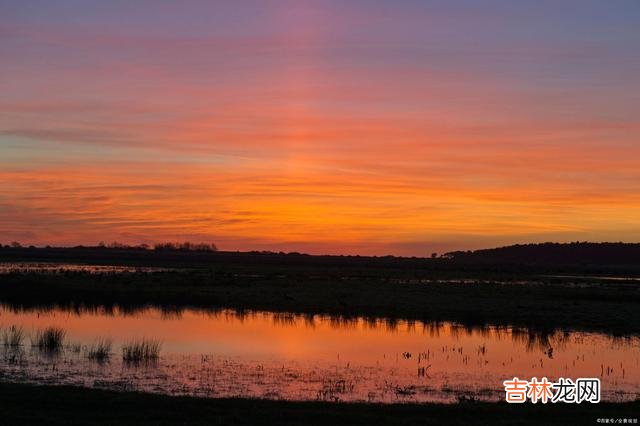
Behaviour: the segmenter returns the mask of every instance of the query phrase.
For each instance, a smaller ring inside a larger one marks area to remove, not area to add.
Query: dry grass
[[[123,358],[124,361],[130,362],[153,361],[158,359],[162,343],[158,340],[145,338],[143,339],[129,342],[124,344],[122,348]]]
[[[24,329],[20,326],[16,326],[14,325],[2,331],[2,342],[4,346],[9,347],[18,347],[22,345],[22,342],[25,336]]]
[[[36,331],[34,338],[32,340],[32,346],[34,346],[41,350],[51,351],[55,351],[59,350],[63,347],[64,339],[66,335],[66,331],[64,329],[56,327],[48,327],[48,328],[41,330]]]
[[[110,357],[111,353],[112,341],[109,339],[98,339],[89,346],[86,353],[87,358],[100,362],[107,361]]]

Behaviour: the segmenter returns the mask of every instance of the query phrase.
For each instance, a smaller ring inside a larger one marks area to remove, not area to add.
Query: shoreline
[[[532,329],[543,334],[561,330],[596,332],[620,336],[640,335],[640,316],[636,315],[640,300],[637,282],[588,280],[578,280],[571,278],[549,278],[545,281],[534,280],[534,276],[524,274],[515,278],[489,278],[479,274],[470,282],[461,282],[432,271],[362,269],[251,265],[231,265],[215,264],[206,268],[147,273],[93,273],[78,271],[55,273],[21,272],[0,275],[0,302],[25,309],[57,306],[75,309],[79,307],[121,307],[129,311],[148,306],[176,310],[187,308],[219,310],[225,309],[325,315],[348,318],[356,317],[429,322],[452,322],[471,327],[484,326],[501,326]]]
[[[3,403],[2,421],[6,424],[125,425],[200,425],[223,424],[244,425],[265,424],[348,425],[393,424],[438,424],[457,425],[480,424],[519,424],[523,425],[546,424],[595,424],[599,418],[638,418],[640,411],[640,402],[585,404],[515,404],[466,402],[455,404],[383,404],[275,401],[256,399],[229,398],[219,399],[126,392],[66,386],[21,384],[0,382],[0,399]]]

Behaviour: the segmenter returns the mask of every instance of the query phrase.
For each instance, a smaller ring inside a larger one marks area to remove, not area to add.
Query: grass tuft
[[[158,359],[162,343],[158,340],[145,338],[143,339],[129,342],[124,344],[122,348],[123,356],[123,360],[129,362],[153,361]]]
[[[73,353],[80,353],[82,349],[82,345],[79,343],[69,343],[66,348],[72,352]]]
[[[87,358],[100,362],[107,361],[110,357],[111,353],[112,341],[109,339],[98,339],[88,347],[86,354]]]
[[[2,342],[4,346],[9,347],[17,347],[21,346],[25,335],[24,331],[22,327],[14,325],[2,331]]]
[[[32,342],[32,346],[34,346],[41,350],[52,351],[58,351],[63,347],[64,339],[66,335],[66,331],[64,329],[56,327],[48,327],[47,329],[41,330],[36,331],[35,338]]]

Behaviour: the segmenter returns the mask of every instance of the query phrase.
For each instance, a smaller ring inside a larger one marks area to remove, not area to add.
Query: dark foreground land
[[[424,405],[408,404],[383,405],[312,402],[294,402],[240,399],[205,399],[189,397],[175,397],[136,393],[120,393],[112,391],[86,389],[63,386],[40,386],[0,383],[0,399],[2,406],[0,423],[8,425],[231,425],[413,425],[428,424],[461,425],[481,424],[492,425],[543,425],[598,424],[597,419],[614,419],[637,418],[640,414],[640,402],[613,404],[608,403],[571,405],[567,404],[520,404],[465,403],[457,405],[428,404]]]
[[[638,264],[634,260],[636,245],[631,245],[633,256],[621,257],[627,263],[615,265],[543,263],[473,264],[447,259],[334,257],[276,254],[242,253],[163,253],[145,250],[83,249],[0,249],[0,262],[22,261],[77,262],[92,264],[129,264],[178,268],[170,271],[150,273],[93,274],[88,272],[31,273],[23,272],[0,275],[0,301],[27,309],[57,305],[74,309],[117,306],[132,310],[150,305],[170,310],[185,308],[255,310],[341,316],[429,321],[452,321],[469,326],[489,325],[527,327],[542,332],[566,329],[603,332],[616,335],[640,335],[640,279],[620,280],[597,275],[620,273],[635,277]]]
[[[339,257],[252,253],[180,253],[125,249],[0,249],[0,262],[46,262],[150,266],[174,269],[158,272],[105,273],[97,274],[85,271],[23,272],[0,274],[0,302],[25,309],[55,306],[83,309],[116,307],[133,311],[152,305],[170,311],[184,308],[254,310],[357,317],[431,321],[454,321],[470,327],[489,325],[525,327],[543,335],[559,329],[574,329],[624,335],[639,335],[640,277],[639,246],[588,247],[553,246],[542,249],[526,246],[515,251],[481,252],[475,257],[466,252],[444,259]],[[483,424],[538,425],[598,424],[598,419],[613,419],[613,423],[640,417],[640,402],[620,404],[530,404],[518,405],[466,402],[458,405],[416,404],[391,405],[272,401],[244,399],[206,399],[47,386],[0,383],[0,424],[155,425],[265,424],[318,425],[436,424],[455,425]],[[605,275],[636,277],[628,280],[611,279]],[[599,264],[596,258],[607,259]]]

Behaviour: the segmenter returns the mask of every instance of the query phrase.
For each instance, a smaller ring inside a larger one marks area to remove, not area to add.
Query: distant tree
[[[18,241],[14,241],[12,242],[11,243],[11,247],[14,248],[20,248],[22,247],[21,243],[17,242]]]
[[[434,251],[431,255],[432,260],[433,259],[437,258],[438,254],[435,252]]]
[[[200,243],[194,245],[193,248],[196,251],[200,251],[211,252],[216,251],[218,250],[216,245],[212,243]]]
[[[115,241],[114,241],[108,245],[109,248],[113,248],[120,249],[126,248],[130,247],[125,244]]]
[[[519,244],[491,249],[485,249],[466,252],[462,251],[446,253],[445,256],[460,262],[482,264],[545,265],[640,265],[640,243],[593,243],[576,241],[565,244],[559,243]]]
[[[177,243],[169,242],[163,242],[154,244],[153,249],[156,251],[191,251],[208,252],[217,251],[216,245],[212,243],[200,243],[182,242],[184,243],[176,242]]]
[[[154,250],[157,251],[171,251],[176,250],[176,248],[174,244],[169,242],[165,242],[161,243],[158,243],[154,244]]]

